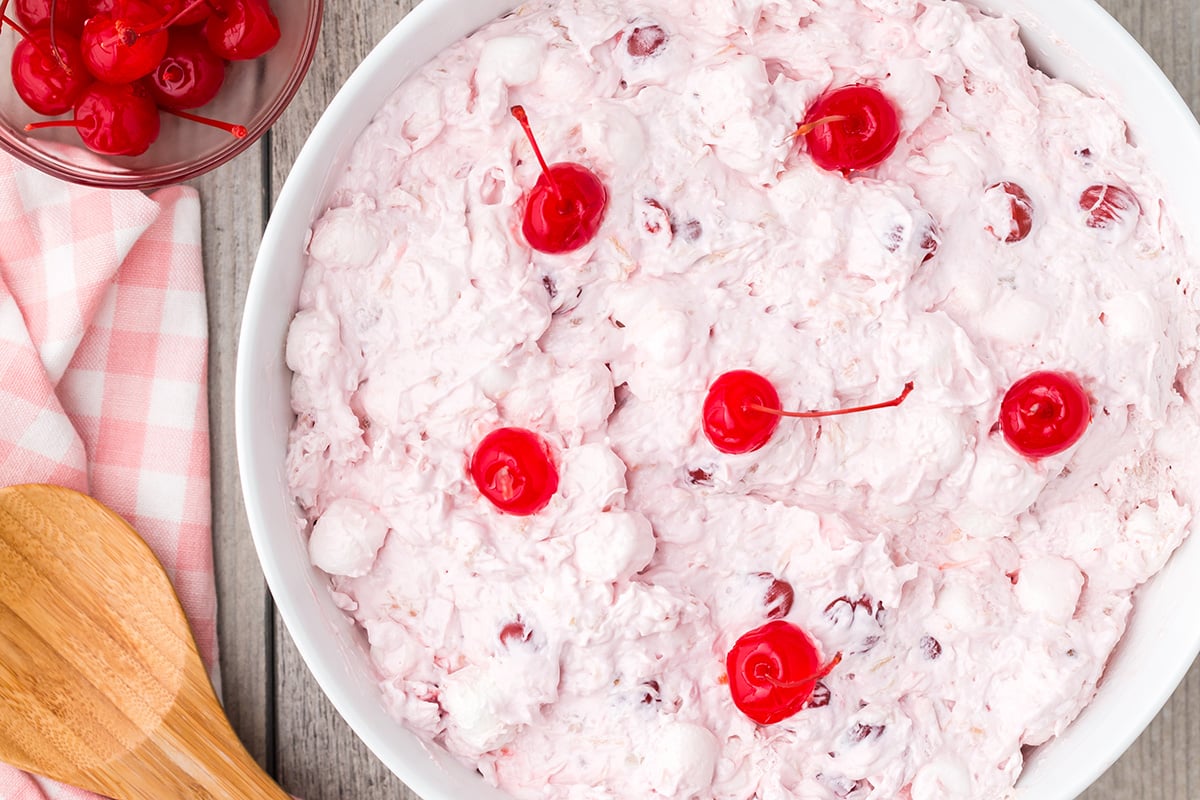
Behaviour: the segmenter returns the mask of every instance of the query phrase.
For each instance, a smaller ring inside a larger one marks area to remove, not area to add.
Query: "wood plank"
[[[413,800],[417,797],[366,749],[325,698],[288,636],[281,621],[276,616],[277,742],[277,777],[288,790],[308,800]],[[271,191],[276,196],[305,138],[337,90],[374,45],[419,1],[407,0],[387,4],[362,0],[326,4],[326,21],[316,59],[300,93],[272,132]]]
[[[269,597],[250,537],[237,471],[233,421],[233,397],[236,345],[248,281],[264,223],[263,148],[261,141],[234,161],[193,182],[202,197],[202,233],[210,334],[209,383],[213,524],[223,698],[228,717],[252,756],[269,769],[270,736],[275,722],[272,715],[273,669],[264,633],[270,613]]]

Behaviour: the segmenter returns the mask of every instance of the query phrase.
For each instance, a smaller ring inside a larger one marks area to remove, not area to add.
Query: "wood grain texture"
[[[243,800],[248,797],[288,800],[288,796],[259,768],[237,739],[218,702],[170,580],[145,542],[121,517],[88,496],[56,486],[34,485],[0,488],[0,656],[0,760],[101,794],[131,800]]]
[[[199,182],[204,204],[205,261],[208,273],[212,359],[210,372],[213,430],[214,530],[216,535],[224,689],[232,721],[255,755],[276,767],[283,786],[306,800],[409,800],[415,797],[360,744],[320,692],[277,619],[267,621],[268,598],[251,548],[237,478],[232,427],[232,394],[236,333],[250,268],[263,223],[262,198],[275,196],[309,130],[350,71],[418,0],[327,0],[326,21],[317,58],[299,95],[264,144]],[[1200,665],[1196,666],[1146,733],[1102,779],[1082,796],[1082,800],[1195,800],[1200,797]],[[1162,66],[1194,110],[1200,110],[1200,0],[1098,0],[1138,39]]]
[[[194,182],[202,197],[202,238],[209,320],[209,389],[214,547],[216,574],[222,695],[229,718],[248,749],[262,766],[273,766],[273,666],[267,632],[273,610],[249,532],[236,465],[233,394],[237,339],[245,294],[265,220],[266,189],[262,175],[264,143],[260,142],[235,160]]]

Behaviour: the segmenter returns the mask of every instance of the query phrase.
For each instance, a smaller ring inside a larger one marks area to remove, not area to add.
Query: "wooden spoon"
[[[85,495],[59,487],[30,485],[0,489],[0,761],[120,800],[204,800],[289,799],[242,747],[215,697],[177,597],[159,562],[136,532],[115,513]]]

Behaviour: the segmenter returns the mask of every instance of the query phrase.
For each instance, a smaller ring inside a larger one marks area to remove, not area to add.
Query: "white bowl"
[[[242,484],[252,532],[268,583],[287,628],[316,679],[353,730],[390,769],[426,800],[501,800],[505,797],[440,749],[428,747],[386,714],[362,634],[331,601],[326,576],[310,565],[297,517],[301,514],[288,491],[284,463],[288,431],[294,421],[289,402],[290,373],[283,360],[286,332],[297,305],[308,227],[324,208],[337,167],[376,111],[407,76],[442,49],[516,5],[516,0],[424,0],[364,60],[321,117],[288,177],[266,229],[247,297],[238,356],[236,399],[236,429]],[[1094,701],[1064,734],[1033,753],[1017,787],[1019,800],[1067,800],[1078,795],[1120,756],[1159,711],[1200,651],[1200,618],[1194,613],[1195,576],[1200,574],[1200,537],[1192,536],[1137,597],[1131,623],[1109,666]],[[1023,23],[1023,37],[1036,66],[1094,92],[1102,91],[1123,111],[1133,135],[1164,184],[1172,215],[1183,230],[1200,230],[1200,126],[1164,75],[1134,40],[1092,0],[970,0],[986,10],[1014,15]]]

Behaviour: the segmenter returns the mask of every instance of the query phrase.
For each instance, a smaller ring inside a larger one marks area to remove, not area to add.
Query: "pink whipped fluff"
[[[390,712],[518,798],[982,800],[1010,797],[1023,751],[1060,733],[1088,701],[1131,612],[1133,591],[1158,570],[1188,532],[1200,480],[1196,309],[1192,265],[1118,113],[1107,103],[1029,68],[1014,21],[984,16],[961,2],[901,0],[537,0],[447,50],[405,83],[356,143],[307,247],[311,257],[287,347],[297,417],[288,458],[291,486],[311,525],[310,555],[366,636]],[[779,723],[759,727],[732,705],[724,658],[736,638],[783,611],[829,656],[843,654],[804,710]],[[520,238],[520,202],[540,173],[510,105],[525,106],[549,160],[585,163],[607,183],[611,203],[597,240],[568,256],[534,253]],[[881,166],[850,178],[817,169],[793,134],[806,109],[826,90],[855,82],[877,85],[900,110],[901,142]],[[827,420],[784,420],[766,448],[743,456],[719,454],[702,434],[700,408],[710,382],[732,368],[769,376],[787,409],[834,408],[890,399],[910,380],[917,388],[901,407]],[[1043,368],[1077,375],[1092,399],[1093,422],[1077,446],[1037,462],[1014,453],[996,428],[1001,399],[1012,382]],[[482,498],[466,471],[475,444],[499,426],[528,427],[550,442],[562,483],[548,507],[529,518],[503,515]],[[1080,194],[1095,183],[1128,188],[1141,209],[1107,227],[1089,227]],[[1033,231],[1011,244],[1009,203],[989,186],[1017,182],[1033,201]],[[781,608],[776,579],[793,588],[791,608]]]

